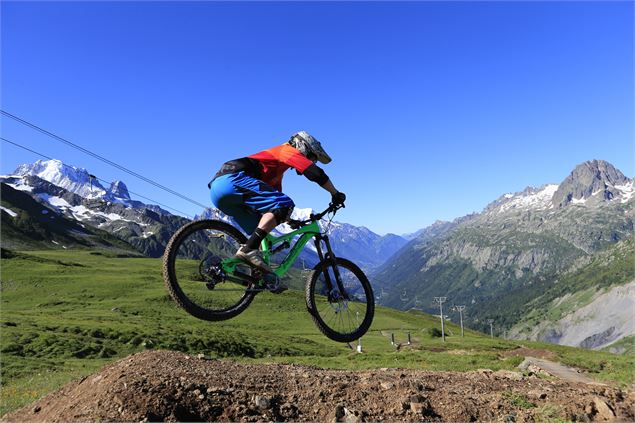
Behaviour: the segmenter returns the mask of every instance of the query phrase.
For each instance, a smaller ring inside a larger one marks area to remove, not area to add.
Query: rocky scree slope
[[[512,327],[505,336],[516,339],[529,339],[593,349],[602,349],[635,334],[635,235],[594,255],[589,263],[571,269],[550,285],[538,296],[519,308],[522,319]],[[615,346],[612,351],[617,353],[626,351],[625,346]]]
[[[477,372],[433,372],[393,369],[383,369],[360,372],[329,370],[293,365],[251,365],[194,357],[177,352],[155,351],[136,354],[108,366],[98,373],[68,385],[22,409],[4,416],[0,421],[48,421],[52,422],[133,421],[373,421],[548,421],[555,420],[578,421],[633,420],[635,397],[612,387],[541,379],[531,374],[525,376],[517,372],[484,370]]]

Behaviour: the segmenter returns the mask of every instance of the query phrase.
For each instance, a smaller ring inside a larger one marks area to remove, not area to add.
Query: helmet
[[[310,135],[305,131],[300,131],[292,135],[292,136],[288,143],[289,144],[301,152],[304,156],[313,161],[318,161],[324,164],[328,164],[332,160],[322,147],[320,142],[317,139]]]

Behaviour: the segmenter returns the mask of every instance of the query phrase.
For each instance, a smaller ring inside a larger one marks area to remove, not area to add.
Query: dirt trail
[[[545,379],[509,371],[435,372],[394,369],[383,369],[368,371],[344,371],[326,370],[303,366],[274,364],[252,365],[194,357],[171,351],[155,351],[136,354],[107,366],[99,372],[80,381],[74,382],[28,406],[1,418],[2,422],[135,421],[343,421],[350,423],[365,421],[438,421],[453,422],[476,421],[552,421],[558,418],[570,421],[635,420],[635,395],[612,387]]]
[[[596,381],[580,373],[574,369],[555,362],[534,357],[526,357],[524,362],[519,367],[522,369],[532,370],[532,368],[536,368],[551,375],[568,382],[582,383],[595,385],[606,386],[608,385]],[[537,373],[539,372],[535,371],[533,372]]]

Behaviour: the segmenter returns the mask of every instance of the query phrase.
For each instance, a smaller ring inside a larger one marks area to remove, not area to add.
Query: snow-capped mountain
[[[49,182],[54,185],[87,199],[96,198],[103,198],[109,193],[99,182],[89,174],[87,170],[71,166],[65,165],[59,160],[40,160],[32,164],[25,164],[21,165],[15,170],[11,176],[16,177],[35,176]]]
[[[48,160],[19,166],[13,174],[0,177],[1,182],[16,190],[29,194],[33,198],[47,207],[42,211],[52,210],[64,217],[109,233],[127,242],[146,255],[154,257],[161,256],[169,238],[188,219],[173,215],[156,205],[149,205],[131,199],[126,185],[120,181],[113,182],[106,190],[87,170],[67,165],[58,160]]]
[[[159,207],[131,199],[128,189],[122,181],[113,181],[107,189],[85,169],[67,165],[58,160],[40,160],[35,163],[20,165],[12,175],[0,177],[0,181],[17,190],[27,193],[35,199],[63,216],[108,232],[130,243],[144,254],[155,257],[161,256],[170,236],[188,219],[174,215]],[[380,236],[365,228],[342,223],[323,220],[320,224],[322,230],[329,233],[333,247],[337,254],[355,261],[365,269],[379,265],[405,244],[406,240],[394,235]],[[236,226],[233,219],[214,208],[208,208],[194,219],[214,219],[221,220]],[[302,257],[306,266],[313,266],[317,260],[313,244],[309,243]],[[295,208],[292,217],[298,220],[307,220],[313,211],[309,209]],[[280,225],[278,234],[292,231],[288,225]]]
[[[127,207],[136,208],[147,208],[161,214],[171,214],[157,205],[151,205],[131,199],[126,184],[121,181],[113,181],[107,189],[99,181],[85,169],[67,165],[58,160],[40,160],[32,164],[22,164],[10,175],[2,177],[3,182],[10,184],[16,189],[30,191],[33,187],[24,181],[26,177],[36,177],[87,200],[100,200],[107,202],[121,204]]]
[[[559,209],[571,205],[594,207],[601,203],[614,200],[624,203],[628,202],[633,196],[635,192],[635,179],[629,179],[609,163],[601,160],[592,160],[577,166],[561,184],[547,184],[538,188],[528,187],[521,192],[505,194],[487,206],[483,213],[488,214],[499,214],[518,211],[538,211],[550,209]]]

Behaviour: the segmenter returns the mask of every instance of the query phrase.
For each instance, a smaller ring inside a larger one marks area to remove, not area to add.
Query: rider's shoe
[[[272,293],[279,294],[287,290],[289,288],[284,284],[283,284],[280,278],[276,274],[272,273],[267,273],[263,278],[265,282],[266,289]]]
[[[236,251],[235,257],[241,260],[247,264],[251,266],[259,269],[268,274],[273,273],[273,271],[269,265],[264,261],[258,249],[250,249],[245,245],[241,245],[237,252]]]

